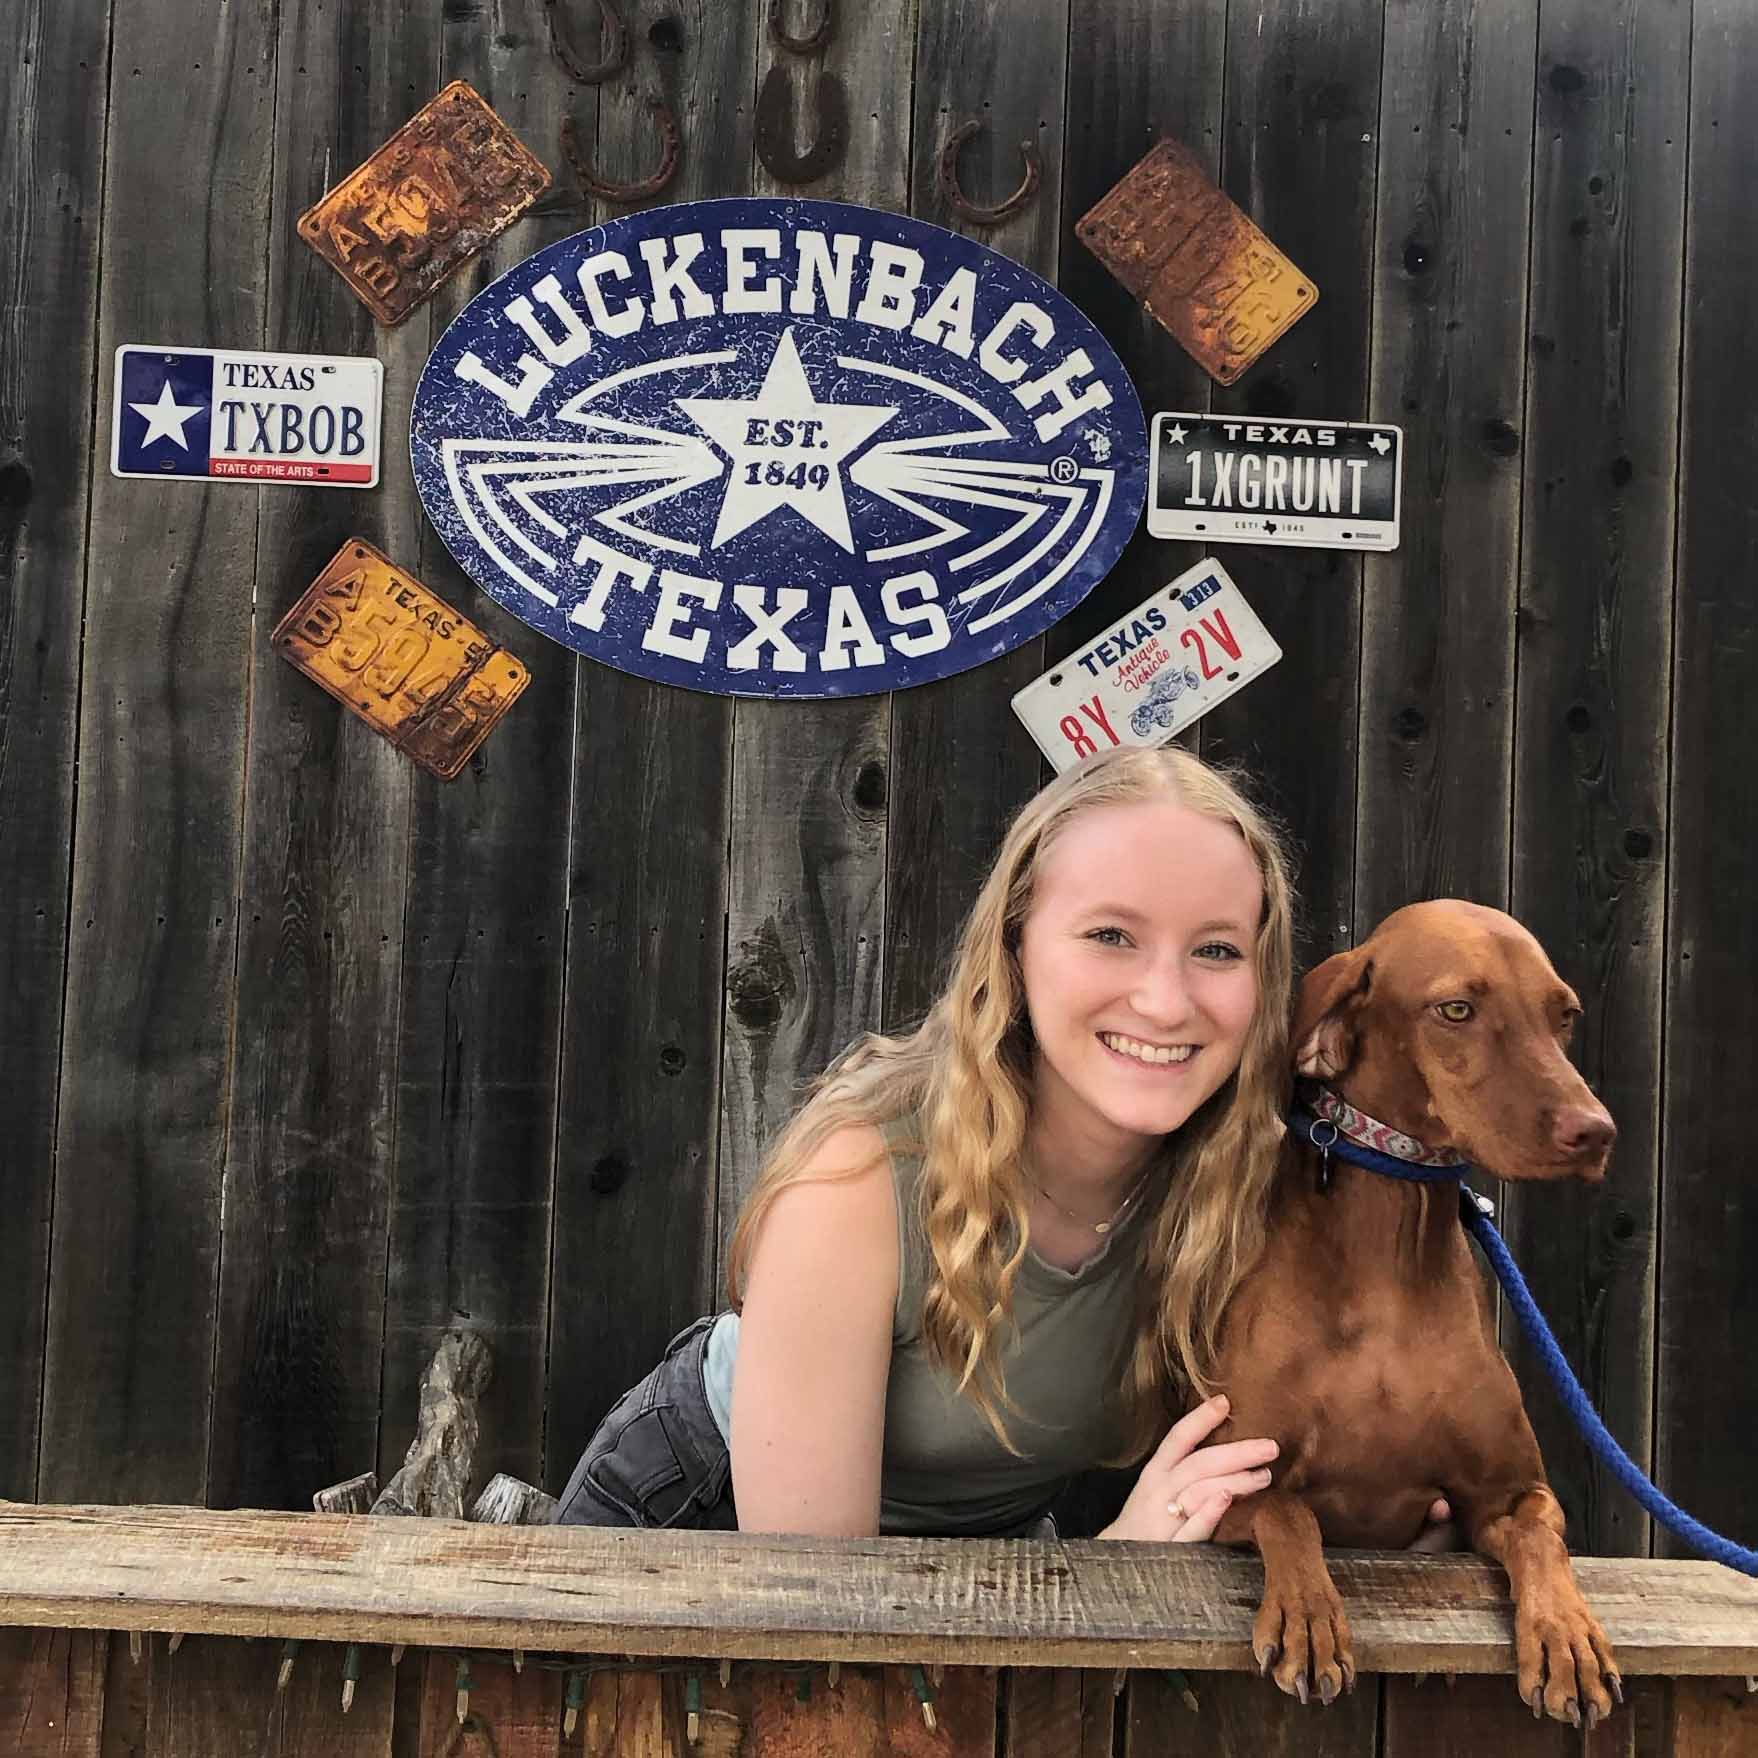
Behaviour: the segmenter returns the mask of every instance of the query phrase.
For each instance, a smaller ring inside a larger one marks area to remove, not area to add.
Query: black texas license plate
[[[1161,412],[1153,420],[1148,529],[1155,537],[1387,551],[1399,543],[1403,433],[1395,425]]]

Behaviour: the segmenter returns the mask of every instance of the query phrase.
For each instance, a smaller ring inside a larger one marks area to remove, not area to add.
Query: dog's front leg
[[[1467,1494],[1463,1511],[1473,1548],[1501,1563],[1508,1575],[1515,1608],[1517,1676],[1520,1696],[1534,1711],[1580,1727],[1584,1708],[1589,1729],[1611,1712],[1613,1694],[1622,1702],[1622,1687],[1609,1642],[1578,1588],[1564,1541],[1564,1515],[1554,1495],[1543,1482],[1479,1502]]]
[[[1305,1705],[1314,1694],[1327,1706],[1343,1691],[1354,1687],[1356,1674],[1347,1616],[1324,1562],[1320,1526],[1312,1510],[1294,1494],[1270,1488],[1231,1506],[1213,1535],[1218,1543],[1254,1543],[1264,1563],[1265,1594],[1253,1628],[1253,1651],[1262,1672]]]

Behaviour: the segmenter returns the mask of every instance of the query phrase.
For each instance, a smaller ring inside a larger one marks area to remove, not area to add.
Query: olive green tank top
[[[1013,1284],[1012,1321],[1001,1356],[1009,1404],[1005,1424],[1019,1456],[1003,1448],[980,1409],[931,1358],[922,1335],[924,1293],[934,1266],[917,1204],[921,1159],[907,1147],[916,1125],[908,1118],[887,1126],[898,1218],[900,1270],[886,1398],[881,1485],[881,1532],[914,1535],[993,1534],[1020,1527],[1042,1513],[1069,1477],[1115,1452],[1119,1441],[1117,1396],[1133,1339],[1143,1207],[1133,1208],[1094,1257],[1070,1273],[1027,1251]],[[730,1435],[731,1389],[737,1342],[737,1314],[721,1314],[709,1341],[704,1374],[711,1408],[724,1435]]]

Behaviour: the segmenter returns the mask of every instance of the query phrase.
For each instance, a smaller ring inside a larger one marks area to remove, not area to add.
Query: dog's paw
[[[1252,1647],[1262,1675],[1272,1677],[1279,1688],[1305,1705],[1315,1699],[1327,1706],[1345,1691],[1354,1689],[1356,1675],[1349,1624],[1340,1599],[1328,1579],[1301,1587],[1270,1588],[1254,1622]]]
[[[1516,1657],[1519,1694],[1537,1719],[1546,1716],[1579,1727],[1592,1728],[1612,1712],[1613,1701],[1623,1702],[1621,1681],[1606,1634],[1572,1582],[1538,1600],[1521,1603],[1516,1612]]]

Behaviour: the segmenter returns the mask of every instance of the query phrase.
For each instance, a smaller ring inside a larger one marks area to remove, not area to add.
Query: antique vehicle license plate
[[[1306,421],[1163,412],[1153,422],[1148,530],[1157,537],[1387,551],[1399,545],[1403,430],[1388,424]]]
[[[372,487],[379,477],[383,368],[376,359],[200,348],[124,345],[116,349],[111,468],[116,476],[293,482],[315,486]]]
[[[506,227],[550,185],[550,175],[466,80],[449,84],[375,152],[299,218],[299,235],[334,267],[380,322],[393,326]]]
[[[1201,161],[1178,142],[1163,139],[1076,223],[1076,235],[1218,382],[1231,383],[1317,301],[1317,287],[1211,179]]]
[[[1018,692],[1011,701],[1016,714],[1058,772],[1114,746],[1158,746],[1276,663],[1282,652],[1218,561],[1209,558],[1193,566],[1117,622],[1106,633]]]
[[[345,543],[273,632],[274,649],[422,766],[442,779],[453,779],[530,680],[526,667],[369,543],[356,539]]]

